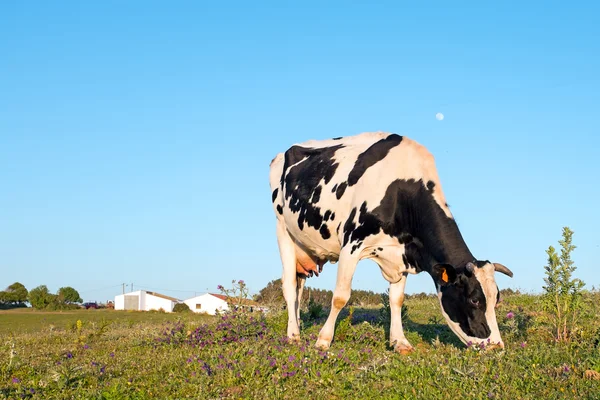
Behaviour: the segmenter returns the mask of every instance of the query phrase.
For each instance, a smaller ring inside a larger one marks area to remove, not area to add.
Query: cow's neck
[[[454,220],[446,217],[446,221],[437,221],[434,229],[429,232],[423,232],[417,235],[418,239],[422,242],[423,247],[429,266],[439,263],[447,263],[459,268],[464,267],[467,262],[475,260],[473,256],[466,244]]]
[[[419,245],[424,264],[421,268],[427,269],[436,264],[441,263],[447,263],[452,265],[457,268],[461,268],[465,266],[467,262],[474,261],[474,257],[465,242],[454,219],[448,217],[435,201],[428,201],[419,205],[419,212],[411,225],[412,235],[420,242]]]

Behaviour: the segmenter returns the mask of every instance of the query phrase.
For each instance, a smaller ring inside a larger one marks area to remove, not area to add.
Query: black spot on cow
[[[361,242],[367,237],[379,233],[381,229],[381,222],[376,216],[372,214],[367,211],[367,203],[363,202],[360,211],[358,221],[359,225],[353,228],[350,237],[351,241],[357,241]]]
[[[277,197],[278,192],[278,188],[276,188],[272,193],[272,202],[276,202],[275,201]]]
[[[336,197],[339,201],[343,195],[347,186],[347,183],[345,182],[341,182],[337,188],[336,193]]]
[[[313,193],[312,200],[311,202],[314,204],[319,202],[322,188],[321,186],[317,186],[314,191]]]
[[[339,164],[334,159],[335,152],[344,146],[340,145],[322,148],[309,148],[298,146],[293,146],[285,153],[284,162],[284,167],[281,179],[284,197],[290,210],[298,215],[298,226],[302,231],[306,225],[320,231],[323,238],[330,235],[328,229],[322,229],[323,219],[320,208],[313,205],[319,201],[322,189],[321,184],[322,180],[326,185],[332,179]]]
[[[333,187],[331,191],[333,193],[335,193],[337,189],[338,185],[337,182]]]
[[[323,216],[324,221],[329,221],[330,218],[332,214],[331,210],[327,210],[324,215],[324,218]]]
[[[392,134],[373,144],[365,151],[359,155],[351,171],[348,176],[348,186],[354,186],[369,168],[385,158],[389,151],[394,147],[399,145],[403,137],[396,134]]]
[[[277,205],[276,208],[278,213],[281,215],[283,214],[283,209],[281,205]]]
[[[380,251],[383,251],[383,248],[382,247],[378,247],[379,252]]]
[[[334,221],[335,219],[335,212],[332,212],[331,217],[331,221]]]
[[[357,210],[355,206],[351,211],[349,216],[344,225],[344,237],[343,246],[345,246],[349,241],[352,233],[356,227],[354,220]],[[339,225],[338,228],[339,230]]]
[[[429,191],[433,191],[435,187],[435,182],[434,182],[430,180],[430,181],[427,182],[427,188]]]
[[[326,224],[324,223],[319,230],[320,233],[323,239],[327,240],[328,239],[331,237],[331,234]]]
[[[352,246],[351,253],[352,254],[359,248],[362,246],[363,242],[361,241]]]

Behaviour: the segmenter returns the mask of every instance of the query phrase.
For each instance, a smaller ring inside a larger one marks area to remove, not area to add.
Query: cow
[[[494,277],[496,271],[512,277],[513,273],[502,264],[476,259],[466,245],[444,196],[433,156],[425,147],[407,137],[385,132],[365,132],[357,135],[325,140],[312,140],[294,145],[273,159],[270,166],[270,185],[276,222],[276,235],[282,266],[282,288],[288,312],[287,336],[291,340],[299,340],[300,302],[306,279],[321,272],[325,263],[338,263],[336,283],[328,317],[320,332],[315,345],[322,350],[330,347],[337,317],[349,299],[353,275],[360,259],[369,259],[377,263],[385,280],[389,281],[389,301],[391,310],[390,343],[398,353],[405,354],[413,350],[403,331],[401,313],[407,276],[425,271],[431,276],[437,292],[442,313],[451,329],[464,344],[505,348],[496,321],[495,307],[499,299],[499,290]]]

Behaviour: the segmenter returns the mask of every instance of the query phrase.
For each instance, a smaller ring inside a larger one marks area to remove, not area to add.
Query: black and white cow
[[[495,270],[512,277],[512,271],[500,264],[476,260],[467,247],[445,200],[432,155],[421,145],[406,137],[382,132],[376,132],[322,141],[310,141],[294,146],[276,156],[270,166],[270,181],[273,205],[277,219],[277,237],[283,268],[282,285],[288,311],[288,338],[295,339],[299,334],[299,312],[301,295],[307,277],[322,271],[323,263],[340,261],[330,314],[319,335],[316,345],[324,350],[330,346],[338,313],[346,304],[350,296],[352,278],[358,261],[370,258],[378,264],[385,279],[390,282],[389,297],[391,312],[390,342],[398,352],[404,353],[413,349],[402,331],[401,312],[407,275],[426,271],[431,275],[436,287],[443,314],[451,328],[464,343],[504,346],[497,325],[495,309],[499,294],[494,275]]]

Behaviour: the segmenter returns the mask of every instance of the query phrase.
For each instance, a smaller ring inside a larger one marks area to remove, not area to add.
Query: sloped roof
[[[175,298],[158,293],[149,291],[146,291],[147,294],[157,297],[169,300],[176,302],[179,302],[180,300]]]

